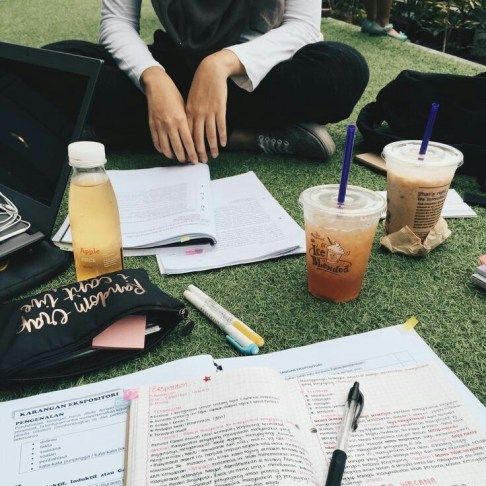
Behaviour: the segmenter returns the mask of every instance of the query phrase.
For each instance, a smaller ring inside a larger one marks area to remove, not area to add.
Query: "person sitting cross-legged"
[[[348,118],[370,79],[367,62],[354,48],[337,42],[321,41],[321,0],[231,0],[182,2],[175,0],[152,0],[153,7],[164,29],[155,31],[153,44],[146,45],[139,35],[141,0],[102,0],[100,45],[83,41],[67,40],[44,46],[48,49],[98,58],[104,61],[95,92],[89,123],[92,137],[114,148],[134,148],[152,144],[165,156],[183,162],[207,162],[210,157],[217,157],[222,147],[237,150],[249,150],[324,160],[334,152],[334,144],[324,125]]]

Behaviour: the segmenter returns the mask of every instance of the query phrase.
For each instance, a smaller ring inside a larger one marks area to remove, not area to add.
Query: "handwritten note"
[[[232,372],[230,380],[221,375],[201,377],[199,381],[150,386],[139,391],[139,399],[132,403],[130,420],[131,428],[129,454],[127,485],[170,484],[198,485],[202,484],[275,485],[320,485],[324,465],[316,434],[312,432],[309,417],[300,413],[304,408],[289,406],[285,382],[273,370],[247,370]],[[297,395],[295,403],[301,399]]]
[[[365,397],[365,406],[357,431],[351,435],[348,459],[343,484],[351,486],[364,484],[373,486],[458,485],[481,485],[480,478],[484,478],[486,457],[486,433],[471,422],[465,408],[438,370],[434,365],[424,365],[412,368],[351,376],[343,375],[299,379],[299,387],[304,396],[309,411],[329,457],[335,447],[343,412],[343,405],[351,384],[357,380]]]

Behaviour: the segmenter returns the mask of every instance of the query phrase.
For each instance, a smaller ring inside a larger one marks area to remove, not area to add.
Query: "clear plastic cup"
[[[426,155],[419,159],[420,140],[409,140],[392,143],[384,147],[383,156],[386,162],[387,172],[387,214],[385,228],[388,234],[398,231],[407,225],[422,241],[439,220],[443,205],[456,170],[463,162],[463,154],[453,147],[440,143],[430,142]]]
[[[339,206],[337,201],[339,186],[338,184],[311,187],[302,192],[298,200],[304,212],[307,252],[306,256],[309,292],[316,297],[338,302],[345,302],[357,298],[360,293],[379,219],[385,208],[385,201],[380,195],[370,190],[355,186],[348,186],[344,206]]]

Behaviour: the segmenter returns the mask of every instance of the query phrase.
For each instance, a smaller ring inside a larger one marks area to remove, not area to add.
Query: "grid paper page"
[[[339,427],[341,423],[344,403],[353,381],[358,381],[365,398],[365,405],[358,429],[351,436],[343,485],[392,486],[417,486],[422,485],[437,486],[484,486],[486,475],[486,431],[471,420],[464,405],[444,378],[442,373],[435,365],[428,364],[413,368],[385,371],[369,374],[339,375],[297,380],[326,452],[330,456],[335,447]]]
[[[139,398],[133,402],[130,415],[129,470],[128,486],[167,484],[190,486],[211,485],[249,485],[322,486],[325,468],[323,454],[317,437],[300,394],[288,401],[288,384],[274,370],[253,368],[215,375],[202,376],[199,380],[146,387],[139,391]]]

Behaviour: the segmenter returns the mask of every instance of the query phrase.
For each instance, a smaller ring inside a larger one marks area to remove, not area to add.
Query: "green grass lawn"
[[[470,220],[448,220],[453,233],[445,245],[423,259],[412,259],[386,253],[379,248],[377,236],[363,291],[358,301],[337,305],[316,300],[307,293],[304,256],[189,275],[161,277],[154,257],[126,259],[127,267],[145,267],[154,281],[165,291],[180,298],[187,284],[193,283],[205,290],[266,338],[265,353],[371,330],[402,322],[412,314],[420,320],[417,330],[442,358],[480,399],[485,400],[484,381],[486,362],[486,313],[485,296],[468,282],[479,255],[486,253],[486,210],[475,208],[480,217]],[[397,76],[404,69],[476,75],[481,70],[453,59],[443,58],[387,38],[364,38],[355,27],[325,19],[322,28],[326,39],[345,42],[357,48],[368,60],[371,72],[369,86],[350,119],[328,127],[339,149],[326,165],[295,159],[274,158],[249,154],[225,154],[211,164],[212,178],[220,178],[253,170],[277,199],[299,223],[303,220],[296,200],[302,190],[312,185],[338,182],[345,124],[355,119],[360,109],[375,98],[380,88]],[[0,4],[0,40],[35,46],[62,39],[75,38],[97,41],[99,19],[99,0],[20,0],[2,0]],[[196,312],[190,312],[197,325],[191,337],[182,337],[176,333],[159,349],[130,363],[68,382],[46,384],[5,393],[0,397],[7,399],[78,384],[91,382],[139,370],[179,358],[205,353],[218,357],[234,356],[234,352],[210,323]],[[108,153],[109,168],[141,168],[155,166],[162,162],[158,154]],[[350,183],[378,190],[385,190],[386,178],[359,165],[353,165]],[[148,42],[158,24],[149,2],[144,1],[142,35]],[[45,290],[71,282],[76,277],[72,268],[38,290]],[[472,179],[459,175],[453,185],[460,193],[478,187]],[[59,222],[67,215],[65,204],[59,216]]]

